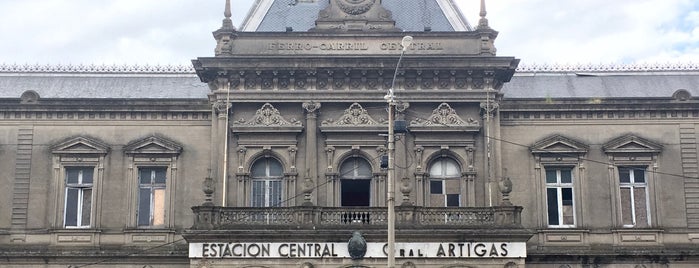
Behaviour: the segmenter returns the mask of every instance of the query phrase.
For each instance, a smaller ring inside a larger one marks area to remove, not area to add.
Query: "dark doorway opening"
[[[370,206],[370,184],[371,180],[359,179],[341,179],[341,206]]]

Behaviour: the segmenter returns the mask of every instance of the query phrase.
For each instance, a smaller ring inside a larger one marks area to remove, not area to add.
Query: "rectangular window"
[[[646,176],[645,175],[646,167],[642,166],[637,166],[633,167],[619,167],[620,197],[622,221],[624,227],[649,227],[648,205],[647,184]]]
[[[166,182],[167,178],[166,177],[167,167],[142,167],[138,169],[139,190],[138,195],[138,203],[137,220],[138,226],[163,226],[165,223],[165,210],[166,204],[165,200]]]
[[[282,202],[282,184],[281,180],[269,180],[257,179],[253,180],[252,187],[252,207],[277,207],[281,206]]]
[[[546,197],[548,225],[552,227],[571,227],[575,226],[575,220],[574,197],[573,185],[572,168],[546,168]]]
[[[94,167],[65,167],[65,198],[64,221],[64,226],[67,228],[87,228],[91,226],[91,218],[92,194]]]
[[[435,207],[456,207],[460,206],[460,184],[458,179],[434,179],[430,181],[430,206]]]

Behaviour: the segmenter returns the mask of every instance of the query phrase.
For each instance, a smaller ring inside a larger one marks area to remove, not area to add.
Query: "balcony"
[[[195,217],[194,224],[191,230],[231,230],[235,229],[260,230],[285,229],[292,227],[296,229],[350,229],[355,228],[370,229],[374,228],[379,229],[387,227],[387,207],[268,207],[264,208],[250,207],[232,207],[198,206],[192,208]],[[512,206],[480,207],[430,207],[398,206],[396,210],[396,224],[397,228],[409,229],[440,228],[478,229],[482,228],[495,229],[516,229],[521,228],[521,215],[522,207]]]

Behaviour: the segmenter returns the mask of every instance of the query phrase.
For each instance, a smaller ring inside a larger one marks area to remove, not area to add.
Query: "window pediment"
[[[124,148],[125,154],[164,154],[179,155],[182,150],[182,146],[175,142],[166,138],[158,136],[150,136],[145,138],[134,141],[128,144]]]
[[[89,137],[83,136],[79,136],[77,137],[73,137],[52,146],[51,150],[53,154],[100,154],[102,155],[107,154],[110,149],[107,144],[97,139]]]
[[[446,103],[441,103],[432,113],[427,120],[417,119],[413,120],[410,125],[410,130],[414,132],[424,131],[428,132],[441,131],[478,131],[480,128],[480,123],[472,118],[468,118],[467,120],[462,119],[450,105]]]
[[[344,112],[342,116],[336,120],[332,119],[324,120],[321,124],[320,128],[322,132],[379,132],[386,131],[386,125],[380,123],[371,117],[366,109],[363,108],[360,104],[355,102],[348,108]]]
[[[629,134],[612,140],[603,145],[602,149],[605,153],[610,154],[638,153],[655,154],[662,152],[662,145],[652,141],[633,135]]]
[[[580,142],[566,137],[561,135],[554,135],[539,141],[530,146],[530,149],[533,154],[562,154],[575,155],[584,154],[588,152],[589,148],[586,144]]]
[[[271,103],[265,103],[261,108],[257,110],[254,116],[249,120],[242,119],[231,123],[231,128],[232,132],[272,132],[276,133],[283,132],[302,132],[302,125],[300,121],[293,119],[290,122],[283,117],[278,109],[276,109]]]

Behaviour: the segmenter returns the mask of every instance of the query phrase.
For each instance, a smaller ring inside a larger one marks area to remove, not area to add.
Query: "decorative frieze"
[[[699,118],[699,110],[684,110],[666,111],[656,110],[620,111],[622,110],[612,111],[591,111],[582,109],[579,111],[503,111],[500,113],[502,121],[508,121],[513,122],[525,120],[541,120],[546,121],[557,120],[586,119],[595,120],[604,119],[627,120],[671,119],[694,118]]]
[[[91,121],[95,120],[102,121],[140,121],[145,120],[190,121],[210,121],[211,111],[201,112],[141,112],[119,111],[100,112],[90,111],[0,111],[0,120],[21,120],[29,119],[49,121],[62,120],[68,120]]]

